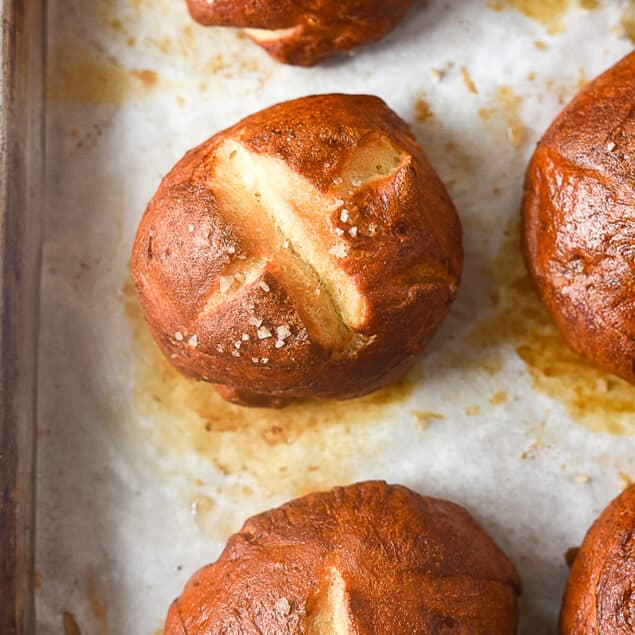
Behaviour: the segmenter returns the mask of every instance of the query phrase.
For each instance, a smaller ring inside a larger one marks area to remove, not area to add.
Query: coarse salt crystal
[[[245,275],[242,273],[239,272],[234,274],[234,278],[238,281],[240,282],[244,282],[245,280]]]
[[[241,341],[239,340],[238,340],[234,342],[234,346],[236,349],[240,349],[241,345]]]
[[[281,340],[276,340],[274,345],[277,350],[285,345],[285,342]]]
[[[188,342],[187,342],[190,347],[195,348],[198,346],[198,338],[197,334],[193,334],[188,340]]]
[[[331,248],[328,253],[340,258],[346,258],[348,253],[347,245],[340,243]]]
[[[277,326],[276,329],[276,334],[278,339],[280,340],[284,340],[290,336],[291,332],[289,328],[286,324],[282,324],[284,325]]]
[[[264,326],[260,326],[259,328],[258,326],[257,333],[258,339],[262,340],[263,339],[267,339],[272,337],[272,333],[271,332],[268,328]]]
[[[351,180],[353,187],[359,187],[362,183],[363,182],[359,179],[355,178]]]
[[[223,353],[224,351],[224,347],[220,344],[219,343],[216,347],[216,349],[219,353]]]
[[[251,360],[254,364],[258,364],[259,363],[259,359],[256,357],[252,357]]]
[[[232,352],[232,356],[236,357],[240,357],[240,352],[237,350],[233,350]]]
[[[341,236],[345,234],[344,230],[338,227],[339,228],[335,228],[335,233],[337,236]]]
[[[226,294],[231,287],[235,279],[231,276],[220,276],[219,281],[219,286],[221,294]]]
[[[350,236],[354,238],[356,237],[358,233],[358,229],[357,226],[353,226],[349,231]]]
[[[269,286],[266,282],[262,281],[260,281],[258,285],[263,291],[268,293],[270,291],[270,287]]]
[[[190,233],[194,232],[195,227],[193,226],[195,225],[190,224],[188,228],[188,230]]]
[[[264,357],[262,358],[261,359],[261,363],[266,364],[269,362],[269,358],[265,357]]]
[[[290,613],[291,607],[289,602],[287,598],[283,597],[276,602],[275,606],[275,610],[279,613],[284,615],[288,615]]]
[[[241,339],[244,341],[248,341],[250,340],[250,336],[246,333],[243,333]]]
[[[347,209],[345,208],[341,210],[340,217],[341,222],[345,223],[348,222],[349,218],[349,213]]]
[[[183,341],[184,337],[182,333],[180,331],[176,331],[174,336],[176,340],[180,342]]]
[[[236,250],[235,246],[229,246],[226,251],[227,251],[228,254],[233,254],[237,251]]]
[[[263,320],[254,316],[250,316],[248,320],[248,323],[258,328],[262,325]]]
[[[616,148],[616,144],[612,141],[608,143],[607,142],[606,149],[607,151],[611,152]]]

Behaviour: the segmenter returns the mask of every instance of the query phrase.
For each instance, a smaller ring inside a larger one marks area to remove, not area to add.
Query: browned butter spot
[[[415,102],[414,109],[416,120],[421,123],[423,123],[433,118],[434,115],[429,104],[423,97],[419,97]]]
[[[489,403],[492,405],[499,405],[506,402],[508,398],[506,393],[503,389],[493,394],[489,399]]]
[[[391,407],[409,397],[413,390],[414,376],[410,376],[399,383],[360,399],[336,402],[303,401],[280,410],[243,408],[229,404],[220,398],[209,384],[191,380],[181,375],[169,364],[153,341],[144,321],[132,285],[128,281],[123,294],[125,311],[132,327],[136,384],[134,402],[138,413],[153,423],[145,433],[164,452],[186,456],[193,453],[210,461],[224,475],[249,475],[262,491],[272,494],[296,495],[338,484],[348,483],[355,478],[355,466],[358,460],[367,459],[381,450],[383,442],[369,433],[380,421],[390,422]]]
[[[510,86],[502,85],[497,88],[490,106],[479,108],[478,115],[493,132],[505,137],[508,142],[515,148],[521,146],[526,139],[526,130],[520,115],[520,111],[522,104],[522,98],[515,93]]]
[[[92,573],[88,575],[86,591],[89,604],[95,623],[94,631],[96,635],[107,635],[108,631],[107,622],[107,611],[102,589],[101,590],[98,578]]]
[[[126,69],[115,59],[76,41],[68,41],[57,46],[50,56],[47,86],[48,99],[57,102],[87,104],[107,104],[118,105],[130,100],[141,98],[148,94],[160,84],[160,77],[155,71],[147,69]]]
[[[574,8],[580,8],[588,10],[593,10],[599,7],[599,0],[492,0],[487,3],[488,8],[499,11],[509,7],[517,10],[526,16],[540,23],[548,33],[554,35],[564,32],[564,23],[563,18],[568,11]]]
[[[621,19],[619,29],[619,33],[621,36],[629,38],[635,45],[635,0],[629,0],[628,4],[625,7]]]
[[[603,371],[570,350],[546,313],[533,289],[521,256],[519,220],[517,216],[508,226],[499,252],[491,265],[491,273],[496,286],[493,299],[495,308],[489,317],[474,329],[468,338],[468,343],[481,348],[495,348],[510,342],[525,363],[531,375],[534,388],[563,404],[574,419],[595,431],[617,435],[635,435],[635,386]]]
[[[226,508],[219,508],[215,500],[208,496],[203,494],[197,494],[190,503],[192,515],[199,528],[204,535],[213,537],[221,541],[225,541],[229,536],[239,530],[245,518],[238,517],[237,513],[229,513]],[[234,496],[236,500],[252,497],[244,492],[234,491]]]
[[[411,414],[414,419],[417,426],[419,428],[422,430],[426,429],[430,424],[436,421],[441,421],[445,419],[445,417],[443,414],[432,411],[412,410]]]
[[[461,74],[465,85],[469,91],[474,94],[478,94],[478,90],[467,68],[464,65],[461,69]]]
[[[65,635],[81,635],[81,631],[73,614],[69,612],[63,612],[63,623]]]

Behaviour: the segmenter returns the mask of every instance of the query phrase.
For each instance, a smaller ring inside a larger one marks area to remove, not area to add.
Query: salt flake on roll
[[[377,97],[326,94],[283,103],[254,114],[190,151],[165,178],[140,221],[130,266],[145,316],[160,348],[177,368],[189,376],[221,385],[220,394],[237,404],[277,406],[299,398],[347,399],[371,392],[402,375],[433,336],[456,296],[462,265],[461,226],[448,193],[416,143],[407,125]]]

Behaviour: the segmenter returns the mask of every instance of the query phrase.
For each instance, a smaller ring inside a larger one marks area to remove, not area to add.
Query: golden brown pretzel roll
[[[160,347],[178,369],[194,377],[226,386],[222,396],[242,404],[277,405],[295,397],[348,398],[377,389],[403,372],[436,331],[456,293],[462,262],[460,223],[446,191],[404,123],[378,98],[366,96],[324,95],[282,103],[251,116],[190,151],[165,178],[143,216],[134,245],[131,268],[145,316]]]
[[[588,532],[572,566],[561,612],[560,635],[633,635],[635,631],[635,486],[630,486],[607,507]]]
[[[523,212],[524,249],[527,264],[542,300],[571,348],[624,379],[635,383],[635,53],[632,53],[585,88],[562,112],[539,143],[527,171]]]
[[[514,566],[492,540],[462,507],[447,501],[423,497],[406,488],[375,481],[311,494],[249,519],[238,534],[233,535],[218,560],[198,572],[170,608],[164,635],[209,635],[218,633],[312,635],[425,635],[451,634],[510,635],[516,633],[517,599],[522,585]]]
[[[186,0],[192,17],[202,25],[241,27],[245,29],[246,33],[270,55],[278,61],[290,64],[309,66],[334,53],[349,50],[361,44],[378,40],[395,27],[412,4],[412,0],[341,0],[337,2],[330,0],[212,0]]]

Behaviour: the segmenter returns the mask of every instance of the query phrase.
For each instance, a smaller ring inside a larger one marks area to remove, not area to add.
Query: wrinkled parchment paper
[[[635,472],[635,389],[581,362],[564,347],[530,289],[519,255],[517,220],[524,166],[540,133],[579,87],[633,48],[620,21],[626,6],[620,2],[444,0],[417,4],[397,30],[379,44],[311,70],[279,66],[237,32],[194,26],[180,0],[50,0],[46,207],[40,343],[37,564],[38,634],[155,635],[170,603],[196,568],[216,558],[229,534],[249,515],[308,491],[368,478],[403,483],[423,493],[452,499],[467,507],[517,563],[525,585],[520,633],[553,633],[567,569],[563,552],[579,543],[590,522]],[[171,372],[149,340],[128,282],[128,260],[137,221],[162,177],[187,149],[251,112],[279,101],[307,94],[334,91],[379,94],[411,125],[426,153],[448,185],[465,227],[465,272],[458,301],[436,339],[405,382],[368,398],[345,404],[301,404],[280,412],[242,410],[222,404],[205,385],[194,385]]]

